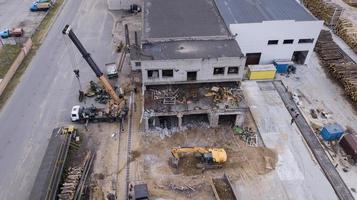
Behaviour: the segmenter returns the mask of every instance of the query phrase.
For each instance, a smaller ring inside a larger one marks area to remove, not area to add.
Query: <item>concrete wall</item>
[[[28,39],[24,44],[20,52],[17,57],[14,61],[6,74],[3,79],[0,83],[0,96],[1,96],[6,87],[14,75],[18,68],[21,64],[23,60],[28,53],[32,46],[32,40],[30,39]]]
[[[182,119],[184,115],[201,114],[206,114],[208,115],[209,125],[211,127],[219,127],[219,117],[223,115],[236,115],[236,117],[234,125],[242,126],[243,125],[246,113],[249,110],[243,109],[237,109],[235,110],[226,111],[224,110],[216,111],[214,112],[206,110],[198,110],[187,112],[181,113],[183,112],[178,112],[172,113],[174,112],[168,113],[151,113],[151,115],[147,115],[143,117],[145,131],[147,131],[150,129],[149,120],[150,118],[154,118],[160,116],[171,116],[175,117],[176,116],[178,120],[178,126],[179,130],[182,130],[183,126],[182,124],[183,120]]]
[[[311,55],[321,29],[323,25],[323,21],[312,21],[298,22],[291,20],[286,20],[284,21],[266,21],[261,23],[231,24],[229,27],[233,35],[237,34],[236,39],[243,53],[262,53],[260,61],[260,64],[267,64],[272,63],[276,59],[291,59],[294,51],[309,51],[305,63]],[[309,38],[314,38],[314,43],[298,44],[298,39],[306,39]],[[268,40],[279,40],[278,45],[268,45]],[[283,40],[287,39],[294,39],[293,44],[283,44]]]
[[[187,78],[187,72],[192,71],[197,71],[197,80],[192,82],[200,83],[205,82],[237,81],[241,80],[243,76],[244,70],[245,58],[237,58],[221,58],[199,59],[191,59],[169,60],[151,60],[141,61],[141,67],[139,68],[135,68],[135,61],[131,61],[131,65],[133,66],[133,70],[141,69],[142,73],[142,81],[144,85],[167,84],[188,83]],[[162,69],[173,69],[173,77],[167,78],[162,76]],[[215,67],[225,67],[225,75],[214,75],[213,71]],[[149,78],[147,70],[159,70],[159,78]],[[238,74],[228,74],[228,67],[239,67]]]

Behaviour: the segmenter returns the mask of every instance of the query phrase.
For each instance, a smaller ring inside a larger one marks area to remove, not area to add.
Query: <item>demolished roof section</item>
[[[131,59],[134,60],[140,59],[141,60],[158,60],[181,59],[193,59],[226,57],[242,57],[243,55],[236,41],[232,39],[230,40],[206,40],[184,41],[161,42],[151,43],[147,43],[142,45],[142,50],[134,49],[131,52]]]

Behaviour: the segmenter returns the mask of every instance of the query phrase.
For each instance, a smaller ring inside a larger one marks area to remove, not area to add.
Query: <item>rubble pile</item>
[[[234,133],[239,136],[239,138],[250,146],[257,146],[258,141],[257,140],[257,133],[250,128],[247,127],[241,128],[237,126],[235,127],[234,128]]]
[[[213,97],[213,101],[216,103],[226,103],[232,105],[238,105],[241,101],[243,98],[243,96],[241,95],[236,95],[234,92],[238,90],[236,89],[225,87],[217,87],[215,86],[211,88],[209,92],[204,95],[207,97]]]
[[[174,90],[170,88],[166,88],[168,89],[160,90],[151,90],[153,95],[153,100],[158,100],[162,102],[164,104],[176,104],[176,101],[179,97],[179,89],[176,89]]]

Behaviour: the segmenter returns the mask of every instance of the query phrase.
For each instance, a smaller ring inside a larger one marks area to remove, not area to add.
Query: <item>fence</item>
[[[0,83],[0,96],[1,96],[6,87],[14,75],[18,68],[21,64],[23,60],[30,50],[32,46],[32,41],[30,37],[23,45],[23,46],[20,52],[17,57],[14,61],[6,74],[3,79]]]

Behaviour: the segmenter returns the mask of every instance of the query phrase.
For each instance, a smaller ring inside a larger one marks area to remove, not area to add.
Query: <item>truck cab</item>
[[[32,3],[30,7],[30,11],[45,11],[49,9],[52,5],[52,2],[49,0],[37,0],[33,2]]]
[[[10,37],[10,30],[8,29],[6,29],[0,32],[0,37],[4,39]]]
[[[81,107],[78,105],[74,106],[73,105],[71,112],[71,121],[74,122],[79,121],[80,119],[80,111]]]

